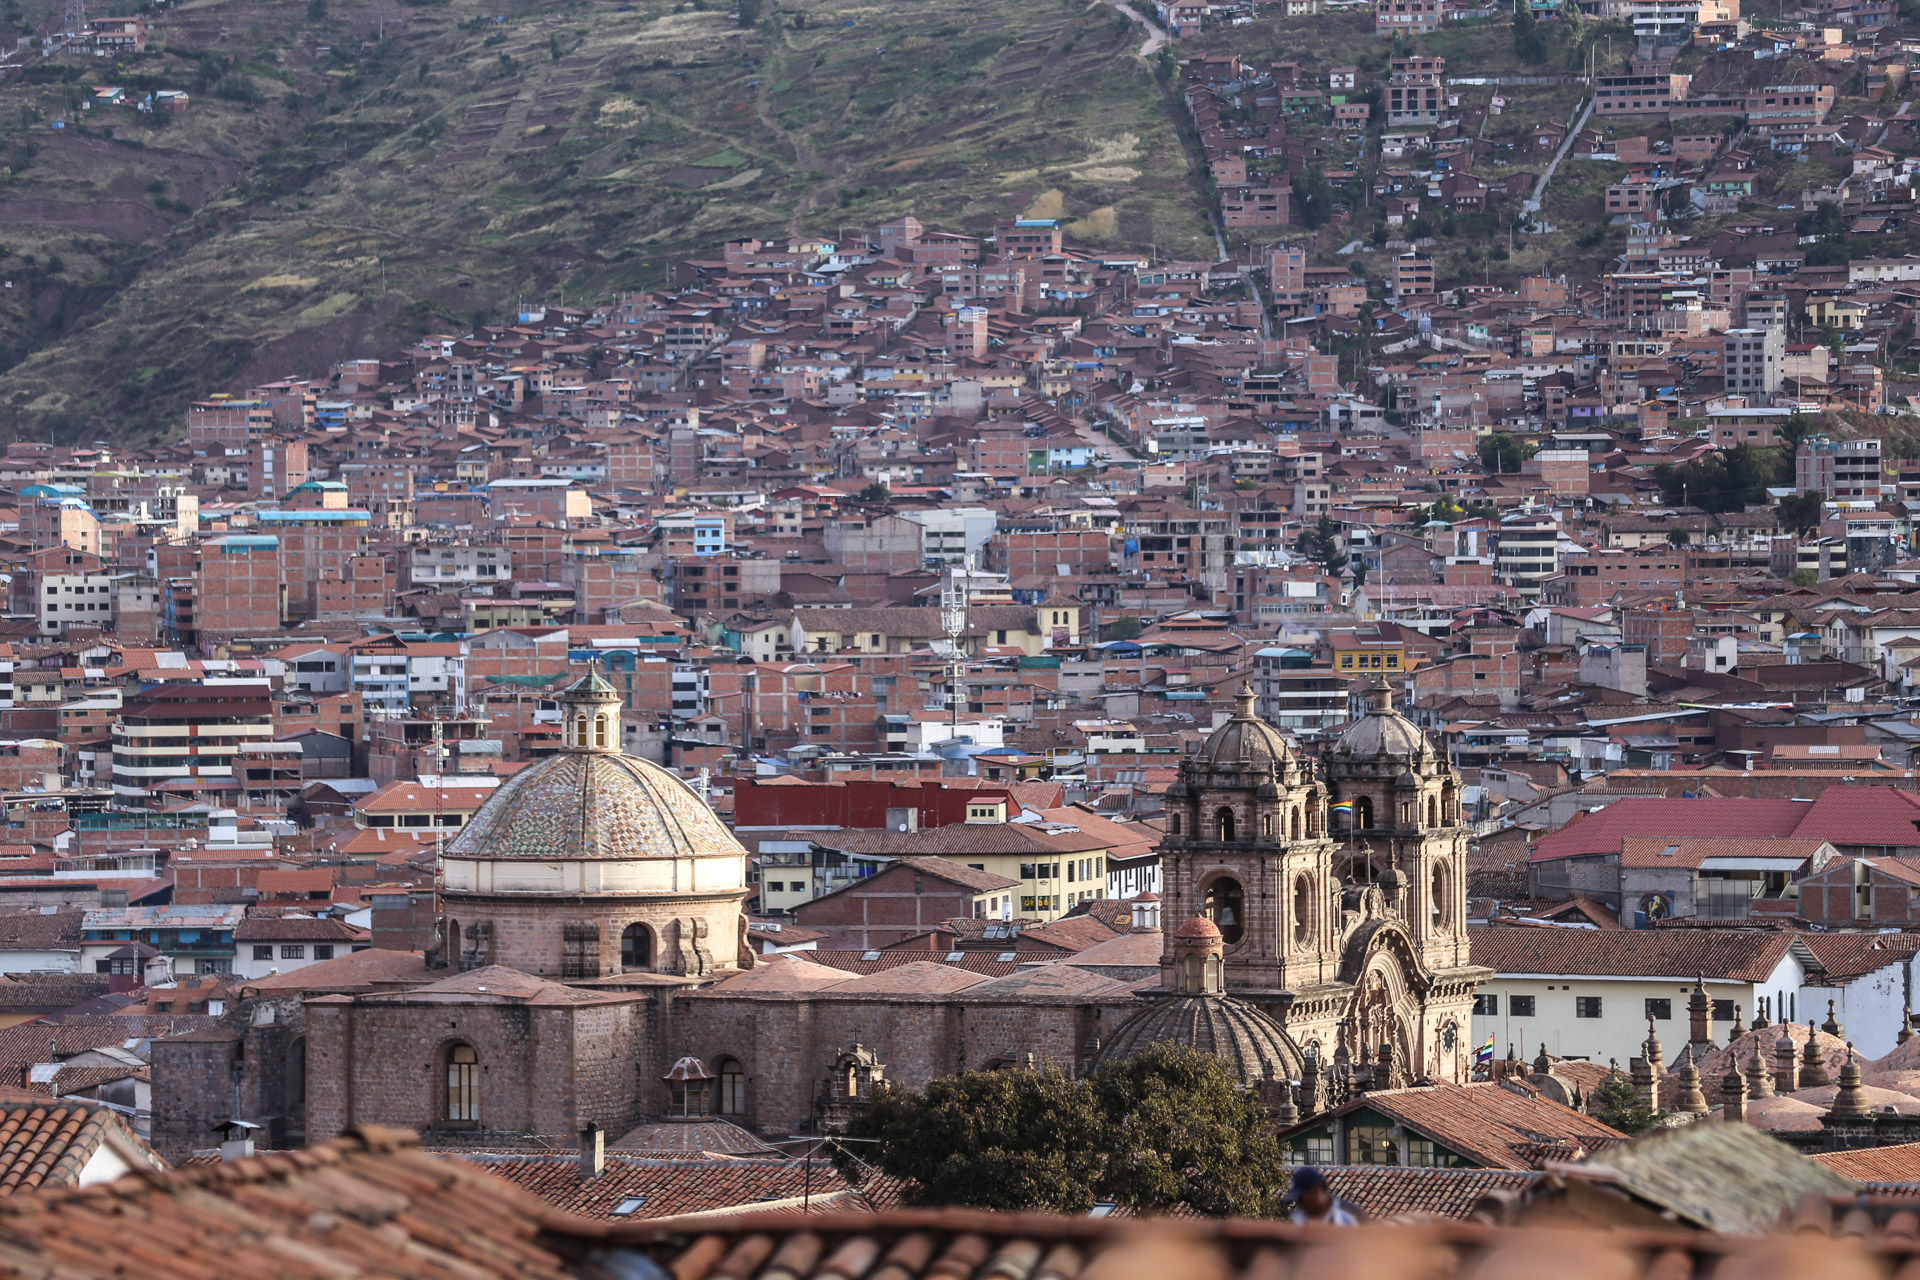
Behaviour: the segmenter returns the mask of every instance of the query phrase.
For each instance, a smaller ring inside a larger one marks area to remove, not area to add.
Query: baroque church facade
[[[1384,690],[1320,760],[1255,716],[1250,691],[1169,788],[1158,920],[1142,902],[1133,934],[1110,941],[1104,964],[1079,957],[987,979],[928,962],[857,976],[792,955],[756,958],[745,941],[746,853],[701,797],[670,771],[619,752],[618,696],[592,676],[563,695],[565,748],[504,783],[443,855],[441,942],[426,955],[370,951],[250,985],[218,1029],[154,1045],[155,1144],[171,1157],[205,1146],[204,1133],[236,1116],[262,1126],[274,1146],[320,1140],[360,1122],[412,1127],[446,1144],[565,1139],[594,1124],[616,1139],[706,1117],[773,1137],[830,1125],[882,1078],[913,1088],[964,1070],[1048,1064],[1078,1075],[1166,1039],[1215,1052],[1284,1119],[1316,1111],[1359,1089],[1466,1079],[1473,1055],[1464,1038],[1479,970],[1468,965],[1458,777]]]

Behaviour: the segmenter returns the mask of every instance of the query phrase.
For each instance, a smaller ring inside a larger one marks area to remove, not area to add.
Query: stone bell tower
[[[1164,919],[1207,918],[1221,931],[1226,985],[1248,997],[1332,981],[1336,966],[1341,890],[1335,878],[1325,815],[1326,792],[1283,734],[1255,716],[1252,688],[1242,687],[1233,717],[1208,737],[1200,752],[1182,762],[1178,779],[1167,790],[1167,833],[1161,845]],[[1170,946],[1162,961],[1163,972],[1177,962]]]
[[[1337,807],[1333,820],[1337,865],[1353,882],[1379,884],[1387,901],[1404,922],[1428,966],[1443,968],[1467,964],[1465,846],[1458,775],[1417,726],[1393,709],[1391,689],[1377,680],[1369,691],[1370,706],[1366,714],[1347,729],[1327,755],[1326,779]]]

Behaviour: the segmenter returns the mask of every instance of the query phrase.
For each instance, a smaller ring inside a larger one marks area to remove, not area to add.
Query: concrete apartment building
[[[1724,383],[1727,394],[1763,400],[1772,396],[1781,386],[1785,348],[1784,331],[1772,328],[1740,328],[1728,330],[1724,335],[1723,348]]]
[[[1421,56],[1391,58],[1386,103],[1388,124],[1394,125],[1439,123],[1447,107],[1444,58]]]
[[[1823,436],[1804,441],[1796,458],[1796,485],[1803,490],[1815,490],[1835,499],[1877,502],[1882,493],[1881,439],[1835,440]]]

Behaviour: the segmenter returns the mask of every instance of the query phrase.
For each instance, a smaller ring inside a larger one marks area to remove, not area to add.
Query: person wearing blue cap
[[[1358,1207],[1332,1194],[1321,1169],[1311,1166],[1303,1166],[1293,1170],[1286,1199],[1290,1209],[1290,1220],[1296,1224],[1358,1225],[1363,1216]]]

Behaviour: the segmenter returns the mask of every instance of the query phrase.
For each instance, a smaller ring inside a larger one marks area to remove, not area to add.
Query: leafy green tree
[[[310,23],[318,24],[327,21],[329,15],[327,0],[308,0],[306,8],[306,20]]]
[[[1798,536],[1803,536],[1818,528],[1824,516],[1824,495],[1818,491],[1810,490],[1791,495],[1778,501],[1775,510],[1782,528]]]
[[[1814,433],[1817,425],[1814,419],[1801,412],[1794,412],[1777,431],[1790,456],[1796,456],[1801,445],[1807,437]]]
[[[978,1071],[932,1081],[923,1095],[881,1082],[848,1126],[848,1136],[873,1140],[873,1164],[908,1183],[903,1195],[910,1203],[1084,1214],[1096,1203],[1104,1161],[1100,1138],[1104,1128],[1090,1089],[1055,1068],[1038,1071]]]
[[[1547,57],[1548,45],[1546,37],[1533,13],[1530,0],[1514,0],[1514,15],[1512,20],[1514,53],[1524,62],[1541,62]]]
[[[1083,1214],[1104,1200],[1141,1212],[1165,1211],[1184,1205],[1210,1215],[1273,1215],[1286,1170],[1270,1122],[1257,1100],[1241,1091],[1219,1057],[1183,1046],[1160,1043],[1077,1082],[1055,1068],[1033,1071],[977,1071],[933,1081],[923,1095],[882,1083],[849,1123],[848,1137],[870,1140],[832,1154],[842,1171],[857,1177],[856,1155],[906,1184],[903,1197],[910,1203]]]
[[[1676,547],[1684,546],[1690,543],[1691,539],[1690,533],[1683,527],[1675,527],[1669,531],[1666,539],[1669,544]]]
[[[757,24],[764,9],[764,0],[738,0],[738,22],[741,27],[751,28]]]
[[[1128,613],[1102,625],[1101,632],[1103,640],[1134,640],[1140,635],[1142,628],[1141,620],[1138,615]]]
[[[1505,433],[1497,433],[1479,438],[1477,449],[1481,463],[1486,469],[1497,473],[1518,472],[1523,464],[1537,452],[1537,445]]]
[[[1650,1108],[1630,1081],[1616,1070],[1595,1092],[1590,1103],[1590,1114],[1602,1123],[1630,1135],[1639,1135],[1653,1128],[1661,1116]]]
[[[1273,1136],[1272,1120],[1255,1097],[1241,1090],[1218,1056],[1171,1043],[1159,1043],[1133,1057],[1101,1068],[1087,1082],[1103,1124],[1107,1163],[1101,1180],[1102,1198],[1138,1209],[1171,1209],[1183,1204],[1210,1216],[1273,1216],[1278,1210],[1277,1193],[1284,1176],[1282,1154]]]
[[[886,501],[891,497],[889,486],[883,482],[875,481],[861,489],[856,496],[858,500],[869,502],[881,502]]]
[[[1690,505],[1709,512],[1727,512],[1767,502],[1766,488],[1791,482],[1792,461],[1781,449],[1751,449],[1739,444],[1731,448],[1707,453],[1697,460],[1676,466],[1668,464],[1655,467],[1655,477],[1668,503]]]
[[[1329,515],[1323,514],[1314,528],[1303,530],[1296,542],[1296,551],[1305,558],[1319,564],[1327,574],[1336,574],[1347,564],[1347,557],[1340,551],[1339,530]]]
[[[1816,586],[1820,580],[1817,570],[1803,567],[1792,570],[1788,575],[1788,580],[1792,585],[1802,588],[1810,588]]]
[[[1332,215],[1333,197],[1332,189],[1319,166],[1313,166],[1303,173],[1295,173],[1292,183],[1293,220],[1309,228],[1317,228],[1325,224]]]

